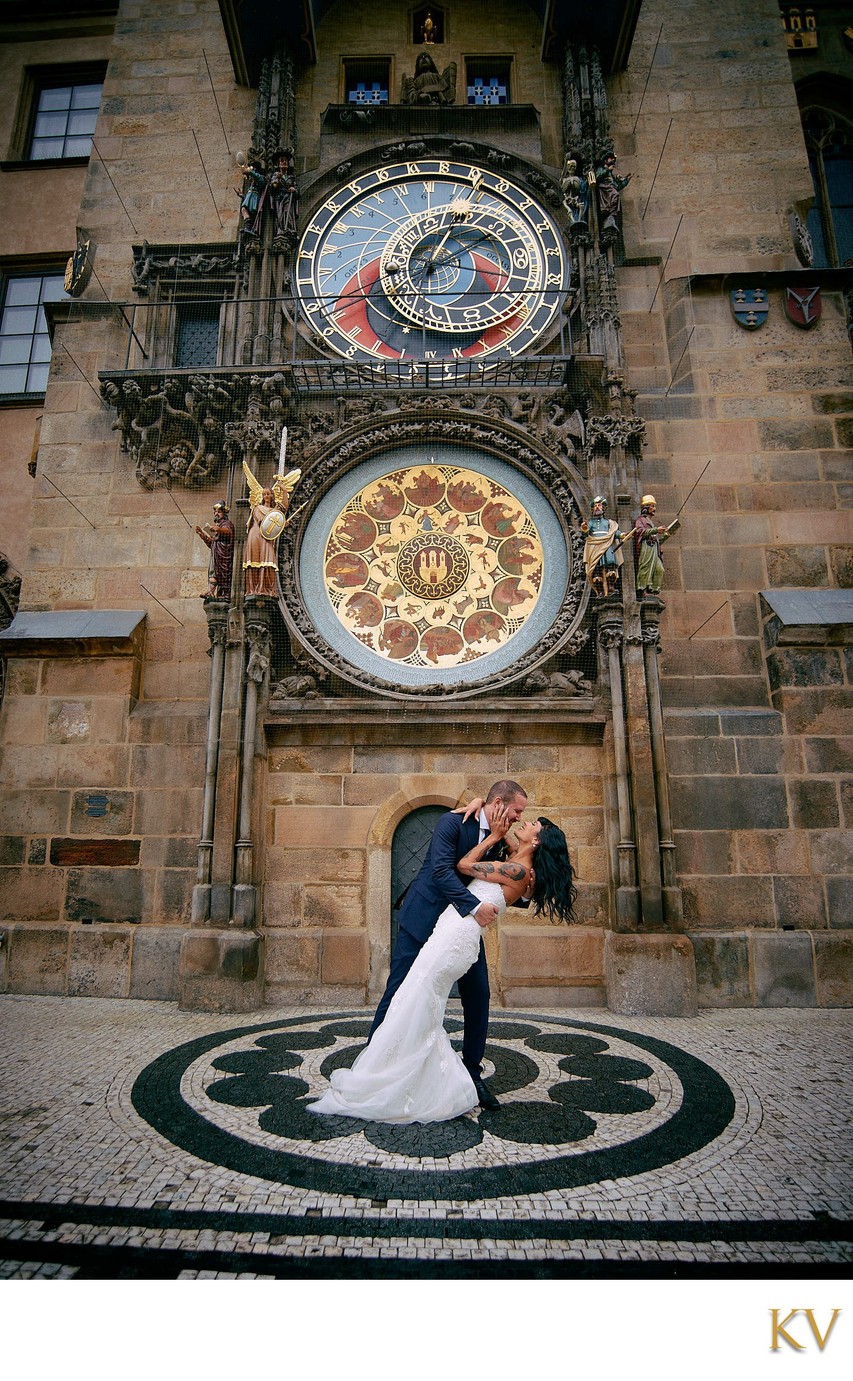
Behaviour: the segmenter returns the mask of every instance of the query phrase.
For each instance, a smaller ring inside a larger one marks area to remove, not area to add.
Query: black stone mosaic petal
[[[525,1087],[539,1076],[539,1067],[533,1060],[515,1049],[496,1046],[487,1043],[484,1054],[494,1065],[494,1074],[488,1077],[488,1085],[492,1092],[499,1096]]]
[[[483,1111],[480,1115],[480,1125],[494,1136],[505,1140],[527,1144],[562,1144],[583,1140],[595,1132],[597,1124],[580,1110],[560,1108],[553,1103],[531,1102],[505,1103],[499,1111]]]
[[[320,1028],[323,1033],[327,1033],[335,1037],[361,1037],[365,1038],[369,1037],[372,1021],[353,1021],[349,1022],[329,1023],[324,1025]]]
[[[577,1057],[567,1058],[559,1061],[559,1068],[579,1078],[587,1078],[605,1082],[644,1079],[649,1078],[653,1073],[652,1068],[642,1062],[622,1057],[593,1055],[589,1057]]]
[[[490,1021],[488,1028],[488,1040],[520,1040],[530,1037],[535,1037],[539,1034],[537,1028],[531,1025],[514,1022],[500,1021]]]
[[[294,1068],[302,1063],[302,1057],[288,1050],[279,1053],[254,1050],[245,1050],[228,1053],[212,1061],[212,1067],[225,1073],[254,1076],[279,1070]]]
[[[365,1126],[364,1136],[376,1147],[390,1153],[416,1158],[444,1158],[477,1146],[482,1140],[482,1133],[477,1121],[466,1117],[460,1117],[451,1121],[425,1124],[404,1124],[370,1123]]]
[[[298,1033],[288,1034],[283,1034],[259,1036],[254,1044],[271,1055],[279,1055],[283,1058],[291,1056],[294,1050],[304,1048],[300,1043]]]
[[[311,1030],[288,1032],[287,1038],[262,1038],[256,1042],[260,1045],[267,1045],[273,1048],[278,1045],[289,1050],[305,1050],[316,1049],[333,1044],[335,1038],[328,1027],[321,1030]]]
[[[217,1081],[209,1086],[206,1091],[208,1097],[213,1101],[234,1107],[247,1108],[276,1104],[280,1101],[304,1095],[310,1087],[304,1080],[285,1076],[260,1074],[256,1077],[238,1076]]]
[[[261,1129],[272,1134],[290,1139],[318,1143],[342,1137],[348,1137],[361,1131],[366,1124],[362,1119],[330,1115],[316,1115],[309,1112],[305,1102],[287,1099],[264,1111],[258,1119]],[[307,1086],[303,1085],[303,1093]]]
[[[566,1055],[590,1055],[608,1049],[608,1041],[586,1036],[565,1035],[557,1033],[546,1033],[527,1040],[528,1048],[548,1053]]]
[[[364,1047],[363,1045],[343,1047],[327,1056],[323,1061],[320,1067],[320,1073],[325,1079],[329,1079],[332,1073],[338,1069],[349,1069]]]
[[[621,1114],[631,1114],[647,1111],[655,1105],[655,1099],[651,1094],[633,1085],[615,1082],[601,1083],[588,1080],[574,1080],[556,1085],[549,1089],[549,1098],[563,1106],[577,1108],[590,1112]]]

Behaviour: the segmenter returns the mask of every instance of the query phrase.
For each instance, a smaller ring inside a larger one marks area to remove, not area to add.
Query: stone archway
[[[433,806],[453,809],[466,786],[460,777],[457,792],[448,791],[453,782],[443,779],[438,790],[430,791],[423,786],[411,794],[402,789],[394,793],[378,811],[369,834],[367,850],[367,897],[366,912],[369,954],[368,965],[368,1000],[377,1001],[383,992],[389,969],[391,945],[390,909],[392,900],[392,848],[395,832],[402,821],[418,809]]]

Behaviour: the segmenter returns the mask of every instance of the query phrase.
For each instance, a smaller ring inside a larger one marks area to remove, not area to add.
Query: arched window
[[[808,217],[808,225],[814,245],[814,267],[838,267],[853,263],[853,123],[829,110],[813,107],[803,111],[803,123],[816,197]]]

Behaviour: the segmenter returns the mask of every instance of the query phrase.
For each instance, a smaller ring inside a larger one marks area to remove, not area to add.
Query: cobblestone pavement
[[[704,1012],[694,1019],[618,1017],[604,1011],[492,1011],[486,1071],[502,1109],[427,1127],[400,1127],[309,1115],[303,1104],[335,1067],[351,1063],[367,1032],[367,1013],[273,1008],[241,1017],[183,1013],[169,1003],[9,996],[0,999],[0,1138],[0,1276],[105,1279],[457,1276],[475,1278],[620,1277],[841,1276],[853,1258],[849,1065],[853,1012],[792,1010]],[[462,1024],[452,1006],[447,1021],[454,1039]]]

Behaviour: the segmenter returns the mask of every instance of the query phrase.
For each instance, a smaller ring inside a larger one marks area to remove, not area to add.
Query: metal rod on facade
[[[676,231],[673,237],[668,254],[656,287],[655,292],[648,311],[651,312],[666,271],[674,246],[679,231],[685,214],[681,213]]]
[[[135,234],[139,233],[127,208],[112,178],[106,163],[96,146],[94,139],[92,139],[92,147],[101,163],[108,178],[112,186],[133,229]]]
[[[126,324],[133,338],[139,347],[144,358],[148,359],[148,354],[139,338],[136,334],[133,326],[126,314],[123,307],[117,303],[113,303],[107,291],[94,268],[91,259],[87,253],[86,257],[93,275],[104,294],[106,300],[120,313]]]
[[[651,73],[664,26],[662,22],[660,27],[651,60],[642,94],[640,103],[632,130],[632,135],[636,130],[637,124],[642,108]]]
[[[685,499],[681,505],[676,516],[680,515],[702,478],[704,474],[713,462],[716,457],[711,457],[705,465],[694,483]]]
[[[695,323],[690,331],[684,348],[674,371],[671,382],[664,394],[666,398],[675,381],[677,374],[686,352],[695,329]]]
[[[650,202],[653,190],[658,173],[672,126],[674,117],[671,117],[658,162],[651,186],[645,209],[642,214],[641,219],[644,219]]]
[[[185,626],[180,619],[176,616],[143,584],[140,581],[140,587],[153,599],[177,622],[183,627]]]
[[[698,626],[696,630],[688,636],[688,641],[690,640],[716,616],[728,603],[728,597],[703,623]]]
[[[97,530],[86,515],[60,488],[48,475],[42,475],[42,478],[46,479],[59,494],[81,515],[93,530]]]
[[[230,153],[230,146],[222,117],[205,50],[201,49],[207,71],[213,97],[228,152]]]
[[[95,395],[98,400],[101,407],[105,410],[109,410],[98,392],[94,387],[72,354],[64,343],[61,343],[61,347],[69,357],[80,375]]]
[[[181,509],[176,500],[170,488],[167,491],[175,506],[189,527],[194,531],[193,525]]]
[[[195,130],[191,129],[204,175],[219,222],[220,228],[224,227],[210,182],[198,142]]]

